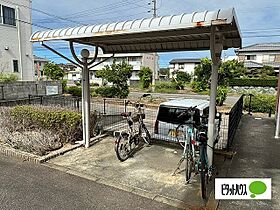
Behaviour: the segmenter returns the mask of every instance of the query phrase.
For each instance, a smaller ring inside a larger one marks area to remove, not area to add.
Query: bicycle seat
[[[121,116],[126,117],[131,116],[131,112],[125,112],[121,113]]]

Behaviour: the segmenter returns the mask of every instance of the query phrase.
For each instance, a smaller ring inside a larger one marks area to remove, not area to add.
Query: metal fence
[[[126,120],[121,115],[122,112],[133,112],[135,108],[131,105],[126,106],[125,100],[117,99],[105,98],[93,98],[91,101],[91,111],[97,111],[102,114],[102,119],[104,127],[104,130],[111,134],[127,129],[127,124]],[[58,96],[29,95],[28,99],[12,100],[0,101],[0,106],[31,105],[58,106],[67,108],[79,111],[82,111],[82,105],[81,98],[77,97],[66,96],[56,95]],[[243,101],[243,95],[232,108],[229,113],[223,113],[222,116],[221,127],[219,135],[220,135],[220,139],[218,143],[215,148],[218,149],[229,149],[232,144],[234,136],[236,131],[242,115]],[[148,129],[153,137],[155,137],[154,133],[155,127],[155,122],[157,117],[158,107],[157,105],[147,105],[145,111],[145,115],[146,117],[144,121]],[[166,141],[170,141],[170,138],[162,136],[160,140]],[[169,130],[175,129],[171,124]],[[173,137],[173,141],[175,140]]]
[[[242,113],[243,109],[244,96],[243,94],[232,108],[230,112],[228,113],[227,113],[229,117],[228,118],[228,133],[227,146],[228,151],[229,149],[232,145],[235,134],[241,119],[243,112]]]

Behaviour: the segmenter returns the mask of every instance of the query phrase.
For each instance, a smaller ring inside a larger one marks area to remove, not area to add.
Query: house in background
[[[102,85],[102,79],[95,76],[97,71],[102,69],[103,68],[107,65],[112,65],[114,60],[118,63],[124,61],[129,64],[132,65],[133,69],[132,76],[130,79],[129,83],[131,84],[139,81],[140,79],[138,75],[139,71],[140,71],[141,67],[149,67],[152,71],[155,69],[156,74],[155,78],[158,79],[158,72],[159,68],[158,59],[158,55],[154,53],[134,53],[116,54],[115,53],[114,58],[109,58],[113,55],[111,54],[103,54],[101,50],[98,55],[94,64],[95,64],[103,60],[108,59],[107,60],[100,64],[90,69],[90,83],[96,83],[100,85]],[[67,79],[71,81],[76,81],[81,79],[81,70],[80,68],[76,68],[72,70],[67,72]]]
[[[131,84],[139,81],[140,79],[138,75],[139,71],[140,71],[141,67],[148,67],[153,71],[155,71],[155,78],[158,79],[159,64],[158,63],[158,55],[154,53],[132,53],[116,54],[115,53],[114,58],[110,58],[112,54],[104,54],[101,52],[99,52],[96,62],[97,63],[105,59],[109,59],[97,66],[92,68],[90,71],[90,77],[91,83],[95,83],[102,84],[102,79],[100,78],[96,78],[96,72],[97,70],[101,70],[103,68],[107,65],[111,65],[115,59],[116,63],[118,63],[124,61],[129,64],[132,65],[133,69],[132,75],[129,82]]]
[[[256,68],[262,68],[265,66],[270,66],[274,68],[275,72],[279,72],[280,64],[280,42],[276,43],[261,43],[248,46],[245,47],[241,49],[236,50],[236,53],[238,57],[238,60],[244,62],[245,67],[249,69]]]
[[[64,79],[66,79],[71,83],[76,82],[80,82],[82,78],[82,76],[81,69],[76,67],[76,66],[70,63],[65,63],[67,64],[58,64],[58,65],[65,73]]]
[[[45,65],[46,64],[51,61],[47,60],[49,59],[39,57],[35,55],[34,56],[34,69],[35,69],[34,73],[35,77],[34,75],[34,80],[44,80],[46,77],[45,78],[43,70]]]
[[[32,24],[26,24],[26,22],[31,23],[31,0],[10,0],[8,1],[0,0],[0,62],[0,73],[13,73],[17,74],[20,80],[34,80],[34,66],[33,57],[32,44],[29,40],[32,32]]]
[[[172,78],[175,72],[181,71],[185,72],[189,74],[194,74],[194,71],[195,67],[201,63],[200,59],[196,58],[198,59],[174,59],[169,62],[169,68],[170,70],[169,77]]]

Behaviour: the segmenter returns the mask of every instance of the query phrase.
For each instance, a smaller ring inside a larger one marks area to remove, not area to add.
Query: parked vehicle
[[[176,128],[181,124],[185,122],[182,120],[189,120],[187,119],[181,119],[177,117],[190,107],[195,107],[193,118],[196,125],[202,124],[207,124],[208,119],[205,116],[209,115],[209,101],[205,100],[195,99],[187,99],[179,98],[181,99],[176,99],[161,103],[158,110],[157,117],[155,123],[154,130],[154,134],[153,138],[155,139],[174,142],[180,143],[184,142],[184,133],[178,134],[177,135]],[[215,140],[218,136],[219,126],[219,119],[215,119],[215,130],[214,134]]]

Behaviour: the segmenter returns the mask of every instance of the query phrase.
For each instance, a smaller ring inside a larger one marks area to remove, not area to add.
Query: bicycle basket
[[[133,113],[131,117],[132,121],[134,122],[138,122],[140,117],[140,114],[136,113]]]

